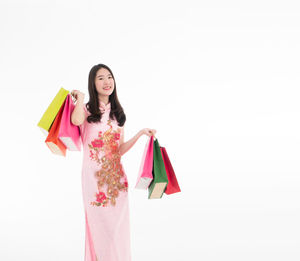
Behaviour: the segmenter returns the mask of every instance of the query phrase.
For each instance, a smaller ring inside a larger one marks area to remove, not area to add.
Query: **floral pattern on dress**
[[[99,165],[101,165],[101,169],[95,172],[95,177],[97,181],[98,192],[95,195],[95,200],[89,203],[95,206],[101,206],[106,207],[109,203],[113,206],[117,205],[116,204],[116,199],[119,195],[119,191],[128,191],[128,183],[120,161],[121,157],[119,150],[119,145],[118,140],[120,139],[121,127],[114,131],[111,123],[110,118],[107,123],[111,127],[103,133],[99,130],[98,137],[88,144],[90,152],[90,159],[94,161]],[[103,156],[99,158],[100,151],[103,152]],[[106,194],[103,190],[104,185],[106,185]]]

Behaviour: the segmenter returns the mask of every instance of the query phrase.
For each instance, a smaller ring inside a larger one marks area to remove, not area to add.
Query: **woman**
[[[157,130],[146,128],[142,129],[132,138],[124,143],[124,125],[126,121],[126,117],[122,107],[118,100],[115,80],[112,72],[109,67],[103,64],[99,64],[92,67],[90,71],[88,81],[89,101],[83,105],[84,98],[84,94],[77,90],[72,90],[71,94],[76,100],[76,104],[73,112],[71,118],[72,123],[80,128],[83,147],[82,180],[82,189],[86,224],[85,251],[85,261],[131,261],[131,256],[129,211],[128,196],[128,181],[121,162],[121,156],[127,152],[143,134],[150,136],[155,134]]]

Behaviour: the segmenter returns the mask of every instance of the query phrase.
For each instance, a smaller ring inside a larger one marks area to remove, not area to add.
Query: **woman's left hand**
[[[142,134],[148,135],[149,137],[153,135],[155,139],[156,130],[155,129],[145,128],[143,129],[142,130]]]

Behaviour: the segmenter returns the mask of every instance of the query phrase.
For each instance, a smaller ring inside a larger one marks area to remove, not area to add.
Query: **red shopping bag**
[[[164,192],[166,194],[172,194],[181,191],[171,163],[166,150],[165,147],[160,147],[161,152],[165,167],[168,179],[168,183],[166,188]]]

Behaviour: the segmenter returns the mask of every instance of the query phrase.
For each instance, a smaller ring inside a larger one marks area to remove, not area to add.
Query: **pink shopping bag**
[[[147,189],[150,183],[152,182],[153,178],[152,169],[153,171],[153,136],[151,136],[146,144],[143,155],[139,171],[139,173],[137,181],[135,188],[138,189]]]
[[[71,114],[73,111],[75,107],[70,94],[68,94],[66,100],[63,111],[61,122],[61,124],[58,136],[60,140],[64,143],[68,150],[73,151],[79,151],[81,150],[81,146],[80,131],[79,126],[73,125],[71,121]]]

